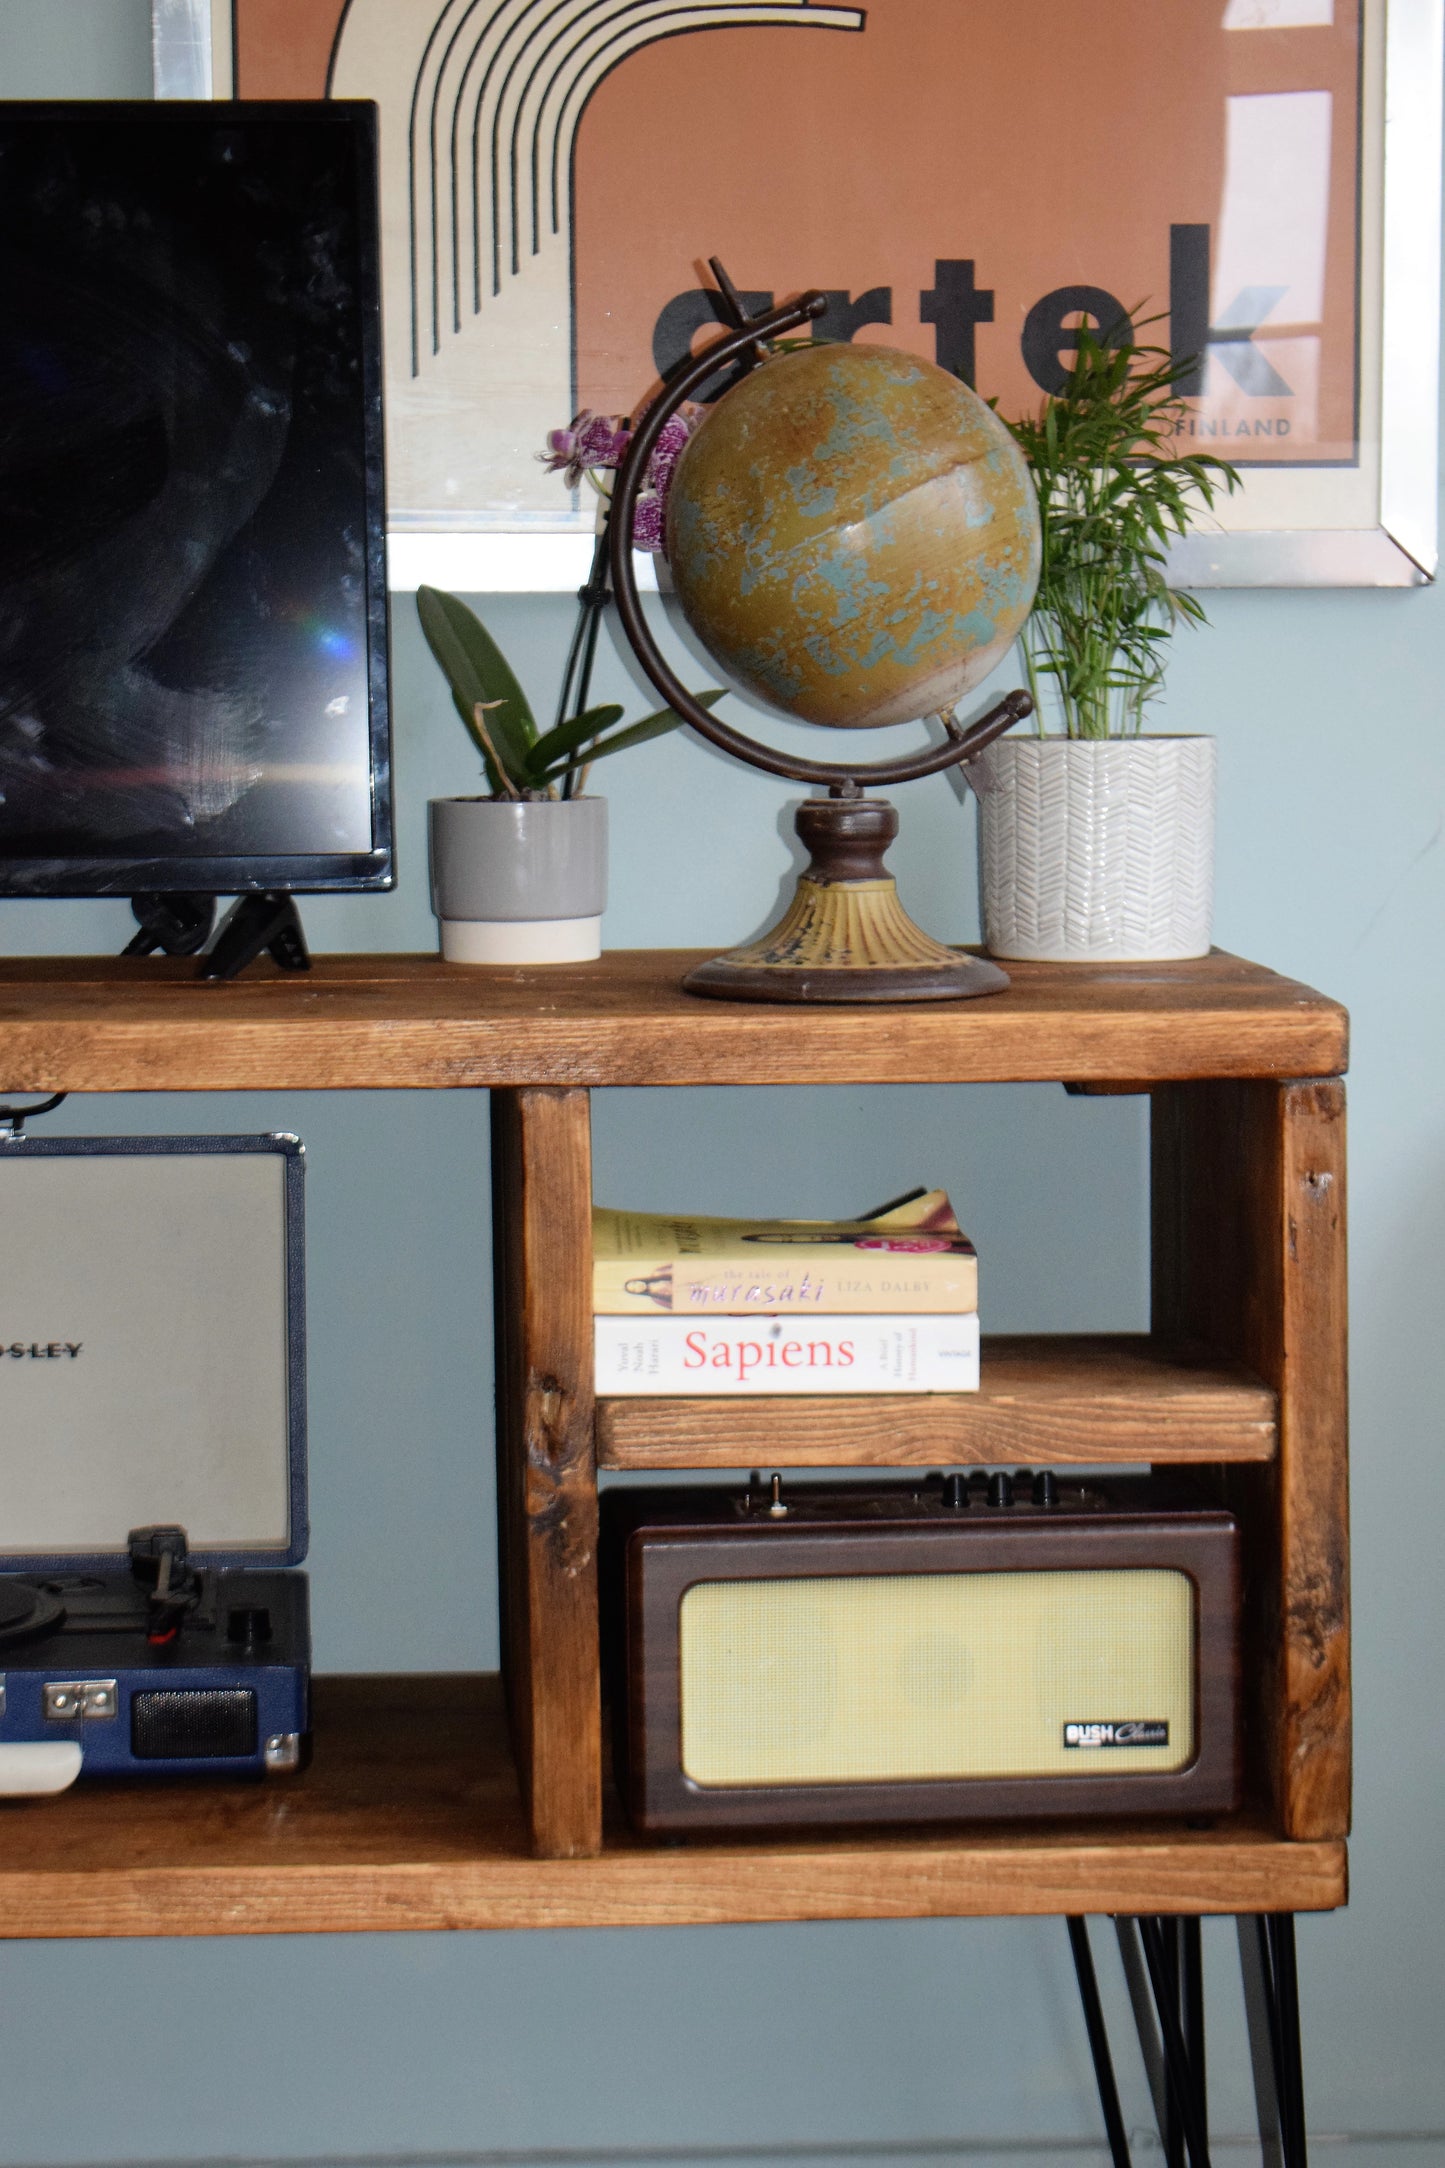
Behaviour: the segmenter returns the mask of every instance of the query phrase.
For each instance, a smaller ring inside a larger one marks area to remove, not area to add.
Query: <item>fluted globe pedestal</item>
[[[832,797],[806,800],[797,809],[794,827],[811,856],[787,910],[777,924],[759,939],[713,959],[689,973],[682,983],[692,993],[749,1001],[854,1003],[957,999],[1000,991],[1010,983],[998,966],[941,944],[917,926],[903,909],[882,858],[898,832],[895,808],[886,799]]]

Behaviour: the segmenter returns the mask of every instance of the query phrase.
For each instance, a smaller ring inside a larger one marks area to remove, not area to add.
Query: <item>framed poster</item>
[[[903,346],[959,371],[1010,415],[1030,410],[1061,378],[1079,324],[1123,321],[1188,364],[1182,436],[1239,464],[1245,486],[1176,551],[1175,572],[1190,585],[1419,584],[1436,571],[1442,0],[1186,0],[869,0],[855,7],[826,0],[153,0],[157,94],[370,97],[380,105],[392,582],[480,589],[569,587],[585,576],[593,503],[545,473],[536,453],[576,410],[630,411],[717,321],[699,264],[716,253],[757,304],[816,284],[831,297],[825,334]]]

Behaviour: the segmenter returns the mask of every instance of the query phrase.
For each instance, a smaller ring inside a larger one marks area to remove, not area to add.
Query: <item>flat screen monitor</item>
[[[364,103],[133,104],[0,104],[0,895],[63,896],[373,889],[392,883],[375,115]]]

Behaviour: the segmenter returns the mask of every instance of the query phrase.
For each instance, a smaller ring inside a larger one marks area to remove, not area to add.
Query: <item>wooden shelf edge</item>
[[[599,1467],[614,1469],[773,1465],[898,1467],[973,1463],[1096,1464],[1109,1462],[1175,1464],[1270,1461],[1277,1449],[1277,1399],[1267,1385],[1240,1367],[1162,1348],[1145,1335],[985,1336],[980,1390],[977,1394],[599,1399],[596,1418]]]
[[[126,1869],[77,1875],[36,1870],[0,1873],[0,1939],[506,1930],[1120,1913],[1204,1915],[1334,1910],[1348,1900],[1344,1841],[1288,1842],[1224,1833],[1212,1840],[989,1842],[926,1840],[747,1849],[727,1845],[665,1853],[625,1850],[585,1861],[405,1861],[367,1866],[282,1864],[222,1868]]]
[[[530,1853],[496,1678],[390,1676],[316,1681],[316,1759],[309,1772],[265,1785],[83,1787],[55,1799],[9,1802],[0,1823],[0,1938],[520,1929],[1119,1912],[1328,1911],[1347,1899],[1344,1841],[1285,1842],[1248,1815],[1195,1831],[1176,1823],[998,1826],[940,1833],[909,1831],[659,1848],[633,1840],[619,1823],[596,1859],[537,1860]]]
[[[682,978],[704,952],[614,951],[592,964],[530,968],[447,966],[434,956],[319,956],[308,974],[276,974],[263,965],[224,989],[196,981],[193,962],[167,959],[0,959],[0,1090],[323,1089],[1047,1081],[1139,1085],[1213,1077],[1310,1077],[1340,1073],[1347,1057],[1347,1018],[1337,1003],[1259,966],[1225,955],[1148,966],[1011,964],[1011,988],[986,1000],[917,1005],[904,1031],[882,1029],[874,1007],[716,1003],[682,992]]]

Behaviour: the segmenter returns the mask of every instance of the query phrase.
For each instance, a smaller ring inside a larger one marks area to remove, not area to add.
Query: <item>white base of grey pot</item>
[[[985,944],[990,954],[1006,959],[1060,961],[1147,961],[1192,958],[1208,953],[1212,929],[1216,747],[1212,737],[1163,735],[1101,740],[1009,735],[987,748],[969,768],[980,803],[980,884]]]
[[[604,798],[582,796],[571,800],[446,799],[429,801],[429,817],[433,907],[441,924],[442,955],[452,963],[538,965],[591,961],[600,956],[600,923],[606,900],[607,807]]]
[[[601,955],[601,915],[588,917],[527,921],[441,920],[441,952],[446,961],[463,964],[538,964],[592,961]]]

